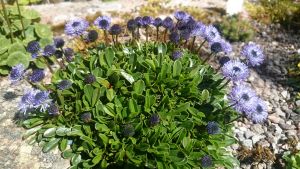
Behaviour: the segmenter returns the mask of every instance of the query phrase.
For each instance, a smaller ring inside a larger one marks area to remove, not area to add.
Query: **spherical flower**
[[[57,85],[58,89],[61,90],[65,90],[71,87],[72,86],[72,82],[68,80],[64,80],[60,81]]]
[[[224,77],[228,78],[233,81],[242,81],[248,78],[250,74],[249,71],[248,67],[243,63],[239,61],[235,60],[230,60],[232,61],[229,61],[222,66],[222,73]]]
[[[130,137],[134,135],[135,134],[135,130],[133,126],[130,124],[128,124],[123,127],[123,131],[122,132],[123,136],[128,137]]]
[[[86,20],[79,18],[75,19],[74,19],[69,22],[65,25],[65,33],[70,36],[79,36],[83,34],[87,29],[89,25],[89,24]]]
[[[122,31],[122,29],[120,25],[116,24],[114,24],[109,30],[110,34],[113,35],[117,35],[121,33]]]
[[[67,62],[71,62],[74,58],[74,50],[71,48],[67,48],[65,49],[64,50],[64,55],[66,59]]]
[[[201,166],[204,168],[211,167],[213,164],[212,158],[208,155],[206,155],[202,157],[201,160]]]
[[[137,24],[135,20],[134,19],[130,19],[127,23],[127,29],[132,32],[133,31],[137,28]]]
[[[150,118],[149,122],[150,120],[150,123],[151,126],[157,125],[160,121],[160,119],[158,115],[157,114],[153,114]]]
[[[27,45],[27,49],[26,47],[27,52],[31,53],[32,57],[32,58],[36,58],[37,57],[40,50],[40,46],[38,42],[34,40],[35,41],[30,41]]]
[[[181,31],[180,32],[180,38],[184,40],[188,40],[190,37],[191,36],[190,31],[189,29],[185,29]]]
[[[56,50],[54,55],[55,55],[56,58],[62,58],[63,56],[63,51],[59,50]]]
[[[174,17],[179,21],[181,21],[188,20],[190,16],[190,15],[183,11],[177,11],[174,13]]]
[[[254,90],[247,86],[242,84],[240,84],[233,87],[228,95],[228,98],[231,104],[235,110],[241,113],[243,113],[243,112],[247,114],[251,109],[252,107],[251,102],[252,104],[253,100],[256,100],[256,94]]]
[[[135,20],[136,23],[138,27],[144,26],[143,25],[143,18],[141,17],[136,17]]]
[[[190,24],[189,26],[190,22],[189,24],[187,22],[179,21],[178,21],[176,25],[176,28],[181,31],[184,30],[190,30]]]
[[[227,54],[228,54],[232,52],[232,48],[231,44],[223,39],[218,39],[217,41],[211,42],[209,44],[212,52],[215,53],[223,52]]]
[[[170,33],[169,38],[171,42],[176,44],[179,43],[180,39],[180,34],[179,36],[178,32],[174,31],[175,32],[171,32],[171,35]]]
[[[162,26],[162,19],[160,18],[155,18],[152,24],[154,25],[152,26],[158,27]]]
[[[92,74],[89,74],[85,76],[84,81],[86,84],[91,84],[95,82],[96,81],[96,77]]]
[[[87,35],[86,38],[87,41],[90,42],[95,42],[98,38],[98,32],[95,30],[90,30]]]
[[[162,25],[163,27],[169,30],[171,30],[174,26],[174,24],[172,18],[168,17],[167,17],[163,20]]]
[[[263,50],[261,49],[259,45],[250,43],[248,44],[243,46],[241,53],[241,55],[246,57],[247,58],[247,62],[252,66],[258,66],[262,64],[265,58],[264,53],[263,55]]]
[[[19,64],[17,65],[12,67],[9,77],[9,78],[12,83],[13,84],[14,84],[19,81],[23,78],[25,72],[25,68],[23,64]]]
[[[85,113],[81,115],[81,120],[86,123],[88,123],[92,121],[92,118],[91,113]]]
[[[182,57],[182,52],[178,50],[177,50],[173,52],[171,56],[173,60],[176,60]]]
[[[264,122],[267,118],[268,115],[267,106],[266,104],[262,99],[258,98],[257,99],[253,101],[252,106],[251,113],[248,113],[248,117],[254,122],[256,123],[260,123]]]
[[[22,113],[27,113],[29,111],[33,110],[34,105],[33,107],[34,98],[37,92],[36,90],[31,90],[33,89],[25,91],[24,95],[21,97],[21,101],[19,103],[19,111]]]
[[[110,26],[111,22],[111,18],[107,16],[102,16],[98,17],[94,22],[94,25],[101,29],[106,30],[108,30]]]
[[[59,113],[59,108],[56,104],[52,103],[51,103],[47,109],[48,114],[53,116],[57,116]]]
[[[220,66],[224,66],[223,65],[231,60],[228,56],[224,56],[220,58],[219,61]]]
[[[62,38],[55,38],[54,40],[54,44],[56,48],[62,48],[64,46],[65,42]]]
[[[205,32],[204,30],[203,36],[208,42],[212,42],[217,40],[221,37],[219,32],[216,27],[215,27],[211,25],[205,27]]]
[[[144,16],[142,19],[142,25],[145,27],[151,25],[153,21],[153,18],[149,16]]]
[[[191,31],[191,36],[203,36],[205,32],[206,28],[206,26],[201,22],[196,22],[194,23],[189,23],[187,24],[191,26],[189,26]]]
[[[43,80],[45,76],[44,70],[42,69],[36,69],[34,70],[33,70],[31,75],[29,79],[29,80],[33,83],[39,82]]]
[[[45,112],[50,105],[52,100],[49,97],[50,92],[48,91],[37,91],[34,97],[33,103],[33,107],[40,110],[41,112]]]
[[[51,56],[55,54],[56,50],[55,46],[51,45],[47,45],[44,47],[43,56],[47,56],[47,57]]]
[[[208,134],[214,135],[212,134],[218,134],[220,132],[220,128],[218,123],[213,121],[210,122],[209,121],[206,127]]]

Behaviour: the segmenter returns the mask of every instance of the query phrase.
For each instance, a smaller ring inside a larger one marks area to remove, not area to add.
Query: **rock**
[[[252,142],[252,140],[248,139],[244,140],[242,142],[243,145],[249,148],[252,148],[253,147]]]
[[[273,123],[277,124],[283,121],[284,123],[284,120],[279,117],[279,116],[275,114],[272,114],[268,116],[268,119]]]
[[[259,140],[266,137],[263,135],[254,135],[252,138],[252,142],[253,146],[256,142],[261,141]]]
[[[295,102],[297,107],[300,107],[300,100],[298,100]]]
[[[255,133],[251,132],[253,131],[247,130],[245,133],[245,138],[248,139],[255,135]]]
[[[290,125],[285,123],[279,123],[279,125],[282,129],[287,130],[295,129],[296,127],[294,125]]]
[[[264,163],[259,163],[257,167],[259,169],[265,169],[266,168],[266,164]]]
[[[257,134],[259,134],[259,135],[264,133],[264,131],[261,125],[259,124],[253,124],[250,128],[251,130]]]
[[[276,114],[284,118],[285,118],[285,114],[286,115],[280,108],[275,108],[275,110],[274,110]]]
[[[293,136],[297,135],[297,131],[295,130],[287,130],[286,132],[286,136],[289,137],[289,136]]]
[[[284,97],[282,98],[287,98],[288,96],[288,91],[285,90],[281,92],[281,95]]]

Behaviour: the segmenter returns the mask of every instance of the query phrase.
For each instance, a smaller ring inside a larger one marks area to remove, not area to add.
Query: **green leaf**
[[[110,129],[104,124],[96,123],[95,128],[97,130],[101,132],[101,131],[106,132],[110,131]]]
[[[132,118],[133,118],[139,114],[139,108],[135,99],[133,99],[133,98],[129,100],[129,107],[130,113],[129,117]]]
[[[81,161],[81,155],[79,154],[74,154],[71,159],[71,163],[72,165],[76,165],[80,163]]]
[[[11,67],[16,65],[20,63],[21,63],[27,68],[29,65],[30,60],[30,56],[27,54],[25,54],[19,51],[18,51],[11,53],[8,57],[7,62],[6,60],[7,65]]]
[[[133,84],[135,80],[134,80],[133,76],[127,73],[123,70],[120,71],[122,72],[120,72],[122,76],[123,77],[131,84]]]
[[[106,96],[109,101],[112,101],[114,99],[115,95],[115,93],[113,89],[109,89],[107,90],[106,91]]]
[[[37,35],[41,38],[43,38],[52,39],[50,38],[54,35],[53,34],[49,26],[41,24],[35,24],[35,31]]]
[[[92,105],[92,101],[93,95],[94,90],[92,86],[88,84],[89,85],[85,85],[84,88],[84,93],[86,100],[90,103],[88,104]]]
[[[202,92],[201,96],[201,100],[205,101],[209,101],[210,99],[210,94],[208,90],[206,89],[205,88]]]
[[[70,149],[68,150],[63,151],[62,156],[62,157],[66,159],[67,158],[71,158],[74,154],[72,150]]]
[[[176,77],[180,75],[181,74],[182,66],[181,62],[178,60],[176,60],[173,65],[173,77]]]
[[[93,97],[92,95],[91,105],[92,107],[96,105],[95,104],[97,103],[97,100],[98,102],[101,96],[101,89],[99,88],[95,88],[97,89],[93,90],[93,95],[92,93]]]
[[[64,140],[61,140],[59,147],[60,150],[63,151],[66,149],[68,141],[67,139],[62,139]]]
[[[17,42],[17,43],[12,44],[9,48],[8,51],[8,53],[11,53],[19,51],[19,52],[26,53],[25,46],[24,48],[23,44]]]
[[[43,135],[45,137],[51,137],[55,136],[56,132],[56,128],[50,128],[46,130]]]
[[[63,136],[67,135],[67,133],[71,132],[71,128],[59,127],[58,129],[57,127],[56,134],[59,136]]]
[[[108,142],[108,137],[107,136],[103,134],[99,134],[99,136],[101,139],[105,147],[107,146]]]
[[[93,158],[92,163],[94,164],[98,164],[102,158],[103,153],[101,153],[99,154]]]
[[[34,10],[25,10],[22,14],[23,17],[27,19],[33,20],[34,19],[39,19],[40,18],[40,14],[36,11]]]
[[[145,89],[145,84],[143,80],[138,80],[138,81],[134,83],[133,89],[136,94],[141,95],[142,95],[142,94]]]
[[[34,134],[43,127],[39,126],[38,126],[33,128],[32,128],[26,131],[24,135],[23,134],[22,139],[25,139]]]
[[[49,142],[44,145],[42,150],[45,154],[46,153],[55,148],[58,144],[58,142],[62,139],[60,138],[52,138]]]
[[[110,67],[111,67],[115,56],[115,54],[112,48],[106,48],[105,53],[105,58],[106,64]]]

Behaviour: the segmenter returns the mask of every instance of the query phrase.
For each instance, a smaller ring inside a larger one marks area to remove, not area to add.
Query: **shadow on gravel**
[[[23,121],[27,119],[29,117],[25,114],[20,112],[16,112],[14,115],[13,119],[12,119],[14,123],[18,125],[19,126],[21,126]]]
[[[3,97],[6,101],[10,101],[13,100],[19,96],[13,92],[8,91],[10,92],[6,92]]]

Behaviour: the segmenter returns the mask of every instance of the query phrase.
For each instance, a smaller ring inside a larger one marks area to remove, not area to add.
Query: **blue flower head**
[[[123,136],[128,137],[130,137],[134,135],[135,134],[135,130],[133,126],[130,124],[128,124],[123,127],[123,131],[122,132]]]
[[[51,103],[51,99],[49,98],[49,94],[51,94],[47,91],[37,91],[34,97],[33,103],[33,107],[40,110],[41,112],[45,112],[50,105]]]
[[[173,29],[174,25],[172,18],[168,17],[167,17],[163,20],[162,25],[163,27],[169,30]]]
[[[119,35],[122,31],[122,29],[120,25],[116,24],[112,25],[113,26],[109,29],[109,33],[112,35]]]
[[[135,20],[136,23],[138,27],[144,26],[143,25],[143,18],[141,17],[136,17]]]
[[[71,87],[72,86],[72,82],[68,80],[64,80],[60,81],[57,85],[58,89],[61,90],[65,90]]]
[[[94,22],[94,25],[101,29],[106,30],[108,30],[110,26],[111,22],[111,18],[107,16],[102,16],[98,17]]]
[[[153,18],[149,16],[144,16],[142,19],[142,25],[145,27],[150,26],[153,22]]]
[[[248,44],[243,46],[241,53],[241,55],[246,57],[248,63],[252,66],[258,66],[262,64],[265,58],[264,53],[263,55],[263,50],[261,49],[259,45],[251,43]]]
[[[208,155],[206,155],[202,157],[201,160],[201,165],[203,168],[207,168],[212,166],[213,164],[212,158]]]
[[[253,100],[256,100],[256,96],[257,98],[255,91],[253,90],[249,87],[245,85],[241,84],[234,86],[231,90],[228,96],[228,98],[230,102],[231,105],[235,105],[232,107],[237,111],[241,113],[245,113],[247,115],[252,108],[252,104]]]
[[[87,74],[84,79],[84,82],[87,84],[91,84],[95,82],[96,81],[96,77],[92,74]]]
[[[27,52],[31,53],[32,57],[32,58],[36,58],[37,57],[40,50],[40,45],[37,41],[33,40],[35,41],[30,41],[27,45]]]
[[[223,65],[231,60],[228,56],[224,56],[220,58],[219,61],[220,66],[224,66]]]
[[[89,25],[89,24],[86,20],[79,18],[75,19],[74,19],[69,22],[65,25],[65,33],[70,36],[74,36],[74,37],[82,35],[87,29]]]
[[[71,48],[68,48],[64,49],[64,55],[66,59],[67,62],[69,62],[73,61],[74,57],[74,50]]]
[[[98,38],[98,32],[95,30],[91,30],[87,33],[86,38],[87,42],[95,42]]]
[[[190,32],[192,32],[188,29],[183,29],[185,30],[180,31],[180,38],[183,40],[188,40],[190,38],[191,34]]]
[[[174,31],[170,33],[169,38],[171,42],[176,44],[179,43],[180,39],[180,36],[177,31]]]
[[[208,134],[212,134],[211,135],[215,134],[219,134],[220,132],[220,128],[218,123],[213,121],[210,122],[209,121],[206,127]]]
[[[212,52],[215,53],[223,52],[227,54],[228,54],[232,52],[232,48],[231,44],[223,39],[222,40],[221,38],[217,40],[209,43],[210,47]]]
[[[156,27],[158,27],[162,26],[162,19],[160,18],[155,18],[152,24]]]
[[[13,84],[14,84],[19,81],[23,78],[25,72],[25,68],[23,64],[19,64],[17,65],[12,67],[9,77],[9,78],[12,83]]]
[[[188,25],[190,25],[191,32],[191,36],[198,36],[196,37],[202,36],[204,35],[206,28],[206,26],[201,22],[196,22],[194,23],[188,23]]]
[[[81,116],[81,120],[86,123],[88,123],[92,121],[92,118],[91,113],[83,113]]]
[[[27,113],[29,111],[33,110],[34,105],[33,107],[34,98],[36,93],[36,90],[31,90],[33,89],[25,91],[24,95],[21,97],[21,101],[19,103],[19,111],[22,113]]]
[[[45,76],[44,70],[42,69],[36,69],[34,70],[33,70],[29,80],[33,83],[39,82],[43,80]]]
[[[268,116],[268,112],[266,103],[261,99],[257,97],[256,100],[253,100],[252,105],[251,113],[248,113],[247,116],[255,123],[260,123],[264,122],[267,118]]]
[[[173,60],[176,60],[182,57],[182,52],[178,50],[177,50],[173,52],[171,56]]]
[[[179,21],[185,21],[189,19],[190,15],[183,11],[177,11],[174,13],[174,17]]]
[[[25,113],[26,113],[29,111],[33,111],[38,110],[42,112],[45,112],[50,105],[51,104],[51,100],[49,96],[49,92],[48,91],[32,90],[33,89],[26,91],[24,95],[21,98],[21,100],[19,104],[19,108],[20,112]]]
[[[127,23],[127,29],[132,32],[137,28],[137,24],[135,20],[134,19],[130,19]]]
[[[54,38],[54,44],[56,48],[62,48],[64,46],[65,42],[62,38]]]
[[[59,108],[56,104],[52,103],[51,103],[47,109],[49,115],[56,116],[59,114]]]
[[[223,76],[235,82],[239,81],[243,81],[247,79],[249,76],[250,75],[248,67],[243,63],[239,61],[235,60],[230,60],[232,61],[229,61],[222,66],[222,72]]]
[[[215,27],[211,25],[207,26],[206,25],[205,30],[203,36],[208,42],[212,42],[217,40],[221,37],[219,32],[216,27]]]
[[[43,52],[43,56],[49,57],[55,54],[56,50],[55,46],[51,45],[46,45],[44,48]]]
[[[150,120],[150,123],[151,126],[157,125],[160,121],[160,119],[158,115],[157,114],[153,114],[150,118],[149,122]]]

